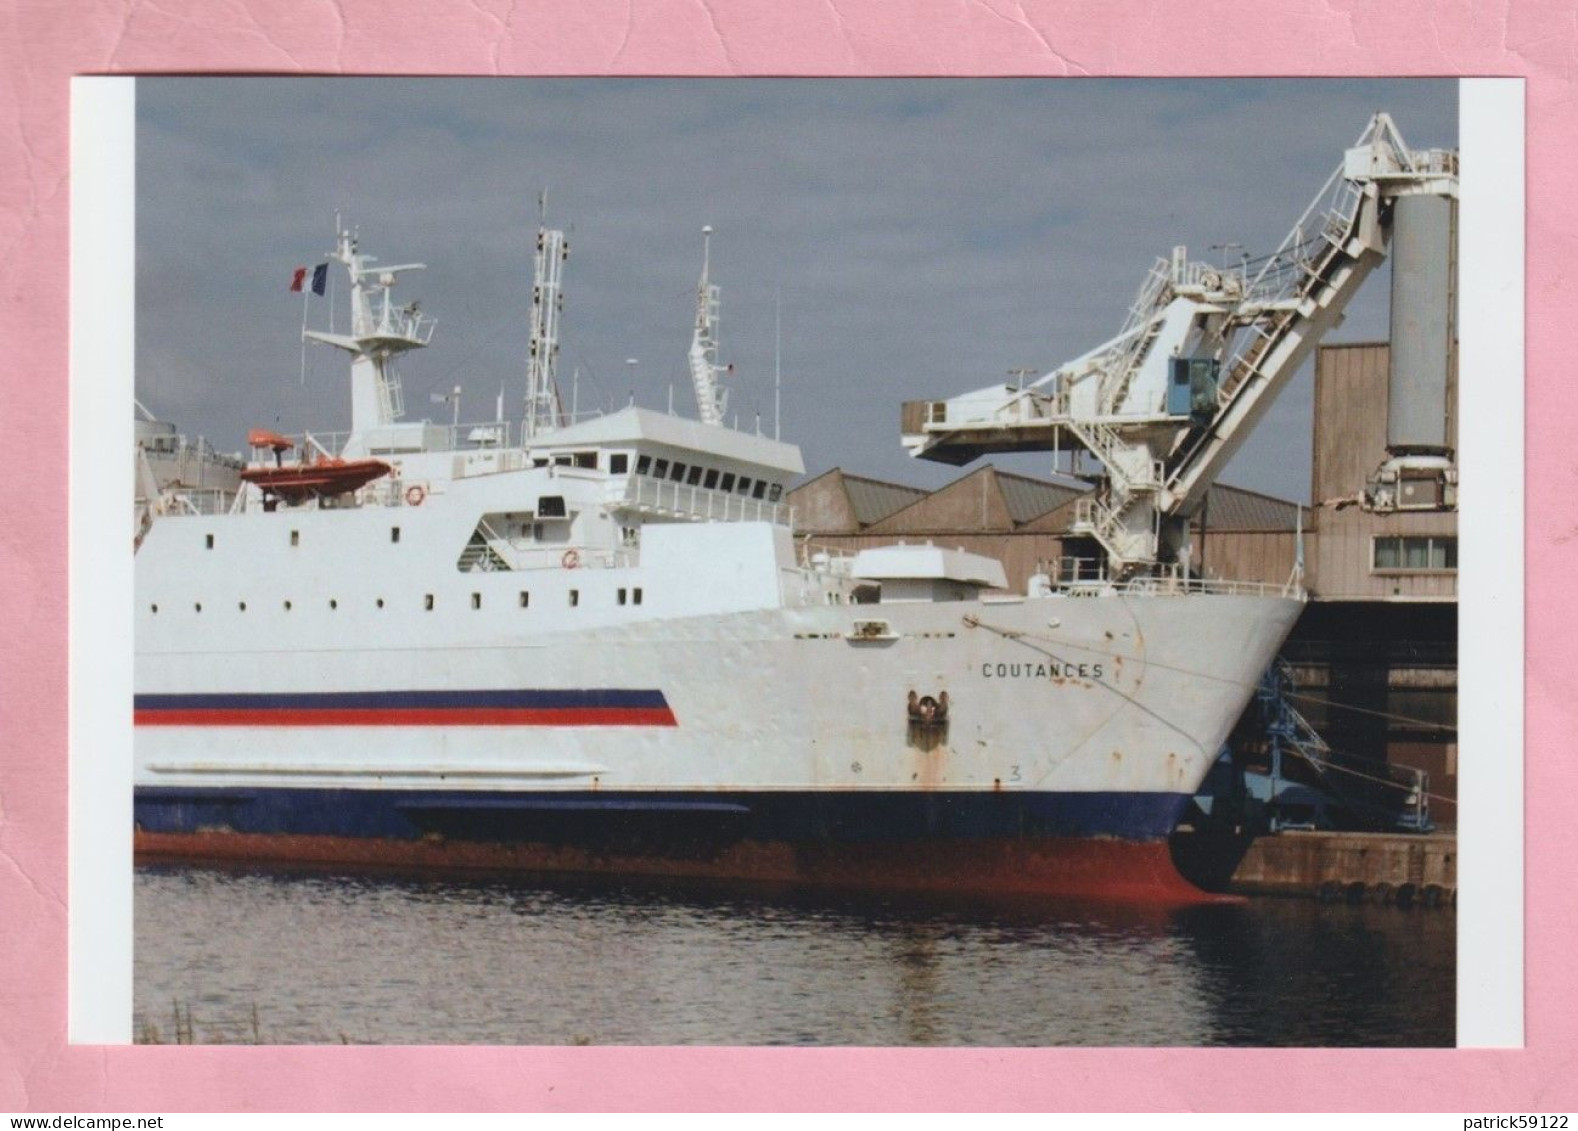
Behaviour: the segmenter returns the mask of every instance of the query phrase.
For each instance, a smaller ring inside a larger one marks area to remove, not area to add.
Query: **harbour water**
[[[1173,911],[1116,906],[979,905],[885,897],[530,881],[156,866],[138,868],[135,886],[135,1038],[140,1041],[311,1043],[916,1046],[1450,1046],[1454,1041],[1455,912],[1269,898]]]

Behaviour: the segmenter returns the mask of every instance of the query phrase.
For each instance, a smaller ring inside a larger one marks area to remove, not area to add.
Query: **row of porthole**
[[[643,590],[639,587],[627,591],[624,587],[617,590],[617,603],[623,607],[627,603],[639,606],[643,603]],[[567,594],[569,607],[580,607],[580,589],[570,589]],[[530,591],[519,591],[518,607],[524,609],[530,606]],[[437,606],[434,594],[424,594],[424,610],[431,611]],[[471,595],[471,608],[479,611],[482,607],[482,595],[474,591]],[[283,601],[283,611],[293,611],[293,602],[288,599]],[[338,599],[329,599],[328,604],[329,610],[338,610]],[[238,604],[238,611],[245,612],[248,608],[247,602],[241,600]],[[374,603],[379,610],[385,607],[385,600],[380,597]],[[158,603],[152,603],[149,611],[155,615],[160,611]],[[197,614],[203,611],[202,602],[196,602],[193,609]]]

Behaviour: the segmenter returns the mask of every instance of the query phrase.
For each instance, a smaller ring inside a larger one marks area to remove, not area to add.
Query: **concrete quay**
[[[1355,832],[1285,831],[1274,834],[1236,840],[1208,839],[1199,833],[1182,833],[1174,840],[1174,857],[1181,871],[1200,886],[1247,895],[1299,895],[1334,900],[1431,906],[1453,906],[1456,893],[1456,834],[1402,834]]]

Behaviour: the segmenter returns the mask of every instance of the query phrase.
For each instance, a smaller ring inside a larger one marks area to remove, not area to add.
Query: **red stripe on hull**
[[[1167,842],[1056,838],[839,843],[741,842],[705,859],[661,856],[609,855],[575,847],[544,844],[354,838],[310,835],[272,835],[223,832],[153,833],[138,830],[134,843],[139,860],[214,860],[464,870],[736,880],[854,889],[931,892],[983,896],[1042,896],[1082,900],[1138,902],[1175,905],[1238,900],[1198,889],[1177,873]]]
[[[136,726],[225,727],[241,726],[276,727],[486,726],[676,726],[676,718],[670,708],[604,707],[596,708],[420,708],[391,710],[386,708],[326,709],[208,709],[135,711],[133,720]]]

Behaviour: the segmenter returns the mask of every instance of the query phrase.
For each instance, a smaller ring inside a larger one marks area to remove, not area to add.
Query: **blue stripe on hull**
[[[669,706],[661,690],[603,689],[550,689],[342,692],[259,694],[141,694],[134,696],[134,709],[141,712],[206,710],[383,710],[406,709],[580,709],[597,708],[660,709]]]
[[[506,793],[474,791],[388,791],[293,788],[193,788],[139,787],[135,794],[136,827],[150,833],[189,833],[220,830],[258,834],[410,839],[436,834],[461,841],[561,843],[633,851],[683,850],[744,840],[825,843],[1036,837],[1110,837],[1140,841],[1163,839],[1172,831],[1191,800],[1187,795],[1151,793],[814,792],[622,793],[595,792]]]

